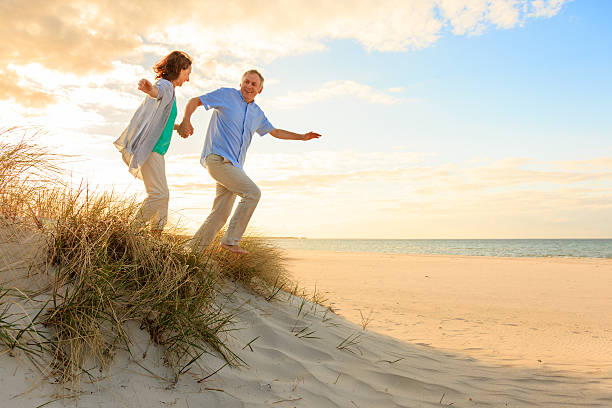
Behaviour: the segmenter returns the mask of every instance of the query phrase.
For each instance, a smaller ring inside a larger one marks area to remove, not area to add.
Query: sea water
[[[290,249],[321,250],[347,252],[367,252],[417,254],[432,254],[478,256],[509,257],[575,257],[598,258],[612,258],[612,239],[314,239],[292,238],[270,238],[270,241],[281,248]]]

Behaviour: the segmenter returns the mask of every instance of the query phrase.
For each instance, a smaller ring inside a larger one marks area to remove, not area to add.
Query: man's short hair
[[[250,74],[256,74],[259,76],[261,84],[259,85],[263,86],[264,80],[264,78],[260,72],[259,73],[256,69],[252,69],[247,71],[243,74],[242,79],[247,75]]]

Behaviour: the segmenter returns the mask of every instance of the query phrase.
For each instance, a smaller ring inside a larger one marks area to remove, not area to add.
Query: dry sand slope
[[[612,394],[612,259],[508,258],[412,255],[289,250],[289,267],[294,277],[311,290],[315,288],[331,301],[341,315],[356,323],[370,318],[368,329],[414,344],[426,345],[489,364],[535,369],[539,372],[562,372],[591,379],[604,396]]]
[[[437,407],[451,405],[457,407],[525,407],[530,406],[553,407],[612,407],[611,390],[591,378],[560,371],[505,367],[483,364],[473,359],[401,342],[389,337],[365,331],[360,327],[309,303],[300,308],[301,300],[293,297],[287,302],[268,302],[239,289],[227,307],[242,307],[237,326],[229,341],[249,367],[225,368],[199,384],[197,380],[223,366],[222,360],[209,356],[201,360],[205,375],[195,370],[185,374],[174,387],[160,377],[171,376],[160,361],[158,350],[149,344],[147,335],[134,324],[129,329],[133,339],[131,358],[124,351],[118,354],[108,378],[95,384],[82,384],[84,392],[79,401],[55,402],[45,406],[116,407],[348,407]],[[4,355],[0,358],[0,385],[3,407],[33,407],[50,400],[54,387],[43,381],[38,388],[23,394],[39,378],[36,372],[25,360]],[[343,349],[337,348],[347,337],[355,340]]]
[[[127,328],[132,339],[131,352],[118,351],[109,373],[91,372],[102,378],[93,384],[83,377],[80,399],[52,401],[57,388],[44,379],[26,357],[18,353],[13,356],[3,353],[0,357],[0,399],[2,407],[35,407],[51,401],[46,407],[76,406],[81,407],[345,407],[372,408],[399,407],[533,407],[612,407],[612,380],[609,372],[589,375],[544,367],[508,367],[481,361],[467,355],[413,344],[372,332],[299,298],[287,296],[279,301],[268,302],[239,288],[226,299],[220,299],[228,309],[240,309],[234,331],[229,333],[228,342],[248,366],[229,368],[217,357],[205,356],[189,371],[175,384],[167,380],[173,376],[163,363],[160,350],[149,342],[149,336],[133,321]],[[379,305],[392,300],[392,293],[387,289],[375,292]],[[437,302],[441,295],[435,294],[430,298]],[[334,280],[327,269],[327,282]],[[354,293],[356,299],[364,298],[362,294]],[[3,256],[10,260],[11,251]]]

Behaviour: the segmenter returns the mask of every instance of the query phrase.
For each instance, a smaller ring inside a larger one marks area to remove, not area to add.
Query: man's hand
[[[313,132],[309,132],[305,134],[304,133],[302,141],[303,140],[305,141],[321,137],[321,135],[317,133]]]
[[[181,137],[186,138],[192,135],[194,131],[193,127],[190,122],[191,121],[187,121],[183,120],[178,126],[177,131]]]

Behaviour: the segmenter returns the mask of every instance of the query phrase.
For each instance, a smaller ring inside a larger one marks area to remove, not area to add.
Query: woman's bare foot
[[[221,247],[234,253],[241,254],[248,254],[248,251],[242,248],[238,245],[235,245],[221,244]]]

